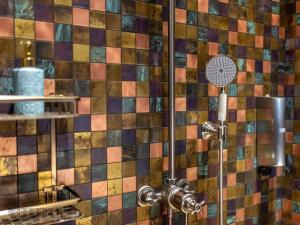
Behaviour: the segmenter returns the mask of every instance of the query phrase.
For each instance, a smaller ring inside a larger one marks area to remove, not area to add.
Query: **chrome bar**
[[[225,132],[226,126],[225,128],[224,122],[220,122],[219,133],[219,225],[223,225],[223,144],[226,137],[225,136]]]
[[[168,33],[168,53],[169,61],[168,66],[169,74],[168,87],[169,93],[168,97],[169,109],[169,177],[168,179],[169,185],[175,185],[176,180],[175,175],[175,74],[174,53],[175,49],[174,46],[175,24],[175,17],[174,19],[175,11],[175,0],[169,0],[169,10]],[[169,206],[168,213],[168,224],[171,225],[173,224],[173,209]]]
[[[55,186],[56,184],[56,128],[55,119],[51,119],[51,168],[52,186]]]

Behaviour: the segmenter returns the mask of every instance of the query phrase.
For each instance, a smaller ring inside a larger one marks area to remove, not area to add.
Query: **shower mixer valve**
[[[193,188],[187,180],[184,179],[180,180],[174,185],[167,186],[165,190],[159,191],[155,191],[152,187],[148,186],[144,186],[139,189],[138,194],[138,204],[141,206],[151,206],[161,201],[166,203],[168,207],[172,208],[174,210],[181,211],[187,214],[194,214],[200,212],[204,201],[198,202],[197,201],[195,196],[195,192]]]

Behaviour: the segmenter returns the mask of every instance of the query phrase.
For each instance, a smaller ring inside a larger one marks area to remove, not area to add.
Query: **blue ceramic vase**
[[[22,68],[18,68],[13,70],[13,79],[14,83],[15,95],[32,96],[44,96],[44,71],[41,69],[33,67],[24,67]],[[14,104],[14,110],[15,114],[24,115],[29,115],[44,114],[44,101],[31,101],[29,102],[19,102]]]

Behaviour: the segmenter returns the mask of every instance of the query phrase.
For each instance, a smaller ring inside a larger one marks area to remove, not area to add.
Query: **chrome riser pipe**
[[[168,89],[169,93],[168,98],[169,107],[168,105],[169,115],[169,134],[168,132],[169,140],[169,176],[168,181],[170,186],[175,185],[176,178],[175,177],[175,74],[174,53],[175,49],[174,49],[175,21],[174,14],[175,16],[175,0],[169,0],[169,10],[168,33],[168,73],[169,77],[168,84]],[[173,209],[169,207],[168,212],[168,224],[171,225],[173,224]]]

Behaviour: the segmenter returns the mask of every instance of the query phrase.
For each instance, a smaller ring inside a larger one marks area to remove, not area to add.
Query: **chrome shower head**
[[[214,85],[219,87],[223,87],[227,85],[232,82],[235,78],[237,73],[237,68],[233,60],[230,58],[224,55],[218,55],[209,60],[206,67],[206,77],[210,83]]]

